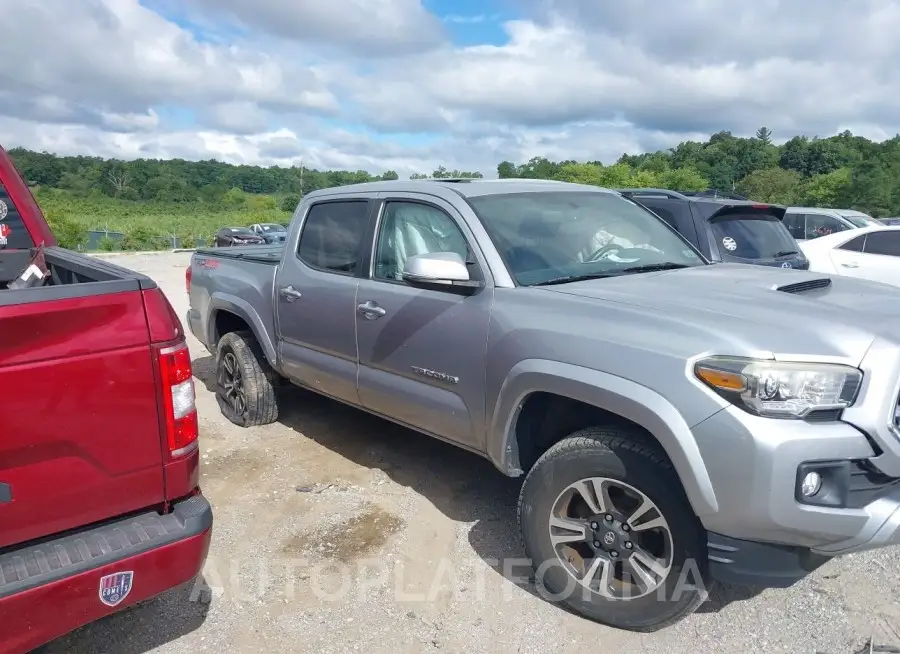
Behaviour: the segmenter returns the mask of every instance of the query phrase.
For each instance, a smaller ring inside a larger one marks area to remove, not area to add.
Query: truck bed
[[[101,259],[91,257],[57,247],[44,248],[45,261],[51,275],[42,286],[14,290],[6,289],[7,284],[13,280],[27,267],[32,255],[30,250],[0,252],[0,308],[31,303],[120,292],[152,289],[156,287],[155,282],[149,278]]]
[[[186,323],[191,331],[211,352],[215,352],[219,336],[227,326],[218,323],[218,314],[222,310],[227,314],[237,315],[254,328],[259,337],[261,347],[270,363],[276,365],[275,344],[268,336],[274,333],[274,285],[277,269],[284,247],[283,243],[258,246],[247,246],[199,249],[193,254],[190,267],[191,277],[189,294],[191,307],[187,315]]]

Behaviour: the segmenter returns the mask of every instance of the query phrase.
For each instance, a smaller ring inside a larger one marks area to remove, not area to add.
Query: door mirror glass
[[[466,263],[460,255],[454,252],[435,252],[410,256],[405,260],[402,276],[403,280],[413,285],[433,285],[445,287],[461,287],[476,288],[480,286],[480,282],[471,280]]]

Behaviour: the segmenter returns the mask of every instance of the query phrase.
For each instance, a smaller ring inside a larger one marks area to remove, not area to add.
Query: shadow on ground
[[[517,502],[522,480],[506,478],[486,459],[303,389],[287,385],[279,389],[279,422],[360,466],[382,470],[396,483],[409,488],[424,497],[451,520],[473,524],[467,537],[473,549],[493,570],[537,597],[543,597],[529,577],[527,566],[502,564],[525,556],[517,522]],[[710,590],[710,597],[697,612],[718,612],[733,602],[751,599],[762,590],[716,584]],[[210,392],[215,393],[215,364],[212,355],[193,360],[194,374]]]
[[[198,629],[205,622],[209,609],[209,593],[197,595],[194,588],[205,588],[206,583],[202,576],[198,579],[178,587],[144,603],[123,610],[79,629],[33,652],[39,654],[144,654],[158,648]]]

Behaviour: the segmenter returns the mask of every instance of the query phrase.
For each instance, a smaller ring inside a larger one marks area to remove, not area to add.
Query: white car
[[[900,226],[880,226],[878,227],[865,227],[843,231],[814,239],[800,242],[800,246],[809,261],[811,271],[858,278],[900,286]]]

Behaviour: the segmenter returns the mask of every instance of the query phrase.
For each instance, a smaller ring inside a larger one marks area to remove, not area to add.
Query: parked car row
[[[213,247],[224,247],[248,245],[254,245],[283,242],[286,234],[286,229],[283,225],[275,223],[260,223],[245,227],[223,227],[214,234]]]
[[[569,183],[532,180],[425,180],[378,182],[312,192],[302,199],[283,243],[232,250],[197,250],[186,273],[190,305],[185,324],[216,358],[219,407],[226,418],[240,426],[265,425],[279,417],[278,384],[296,384],[484,456],[504,475],[523,478],[518,517],[528,555],[543,586],[573,610],[590,619],[628,630],[653,631],[695,611],[710,581],[789,587],[835,556],[900,543],[900,288],[809,271],[783,221],[785,208],[739,200],[642,190],[613,191]]]

